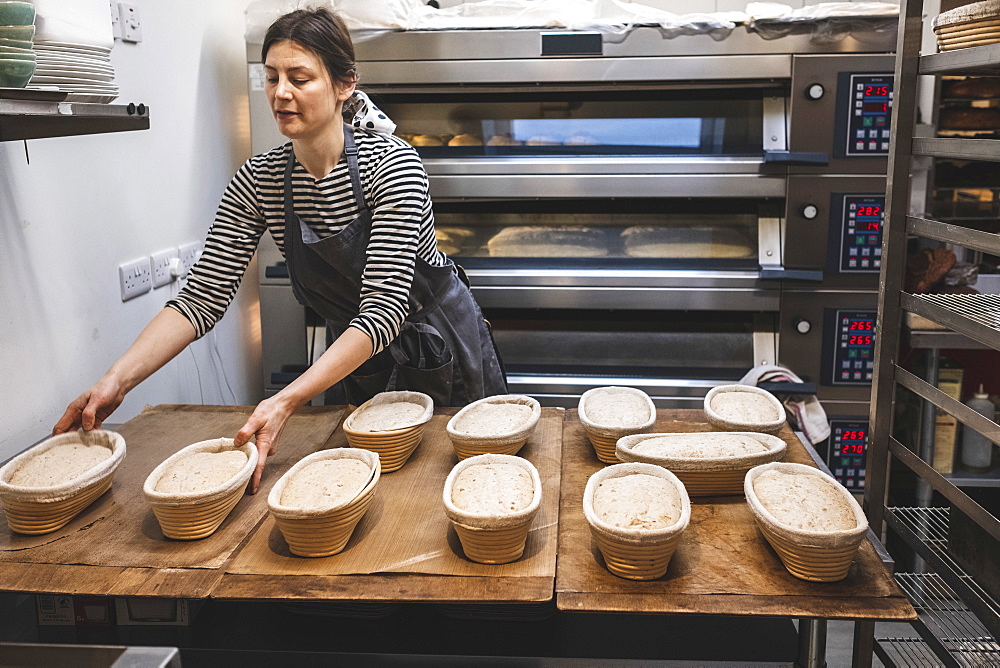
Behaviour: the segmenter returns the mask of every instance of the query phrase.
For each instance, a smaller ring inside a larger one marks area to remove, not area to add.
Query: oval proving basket
[[[540,404],[533,398],[525,395],[510,394],[487,397],[469,404],[452,417],[446,425],[446,430],[457,455],[460,460],[483,454],[500,454],[513,455],[520,451],[537,425],[541,412]],[[528,406],[531,410],[530,417],[513,429],[502,430],[486,435],[471,433],[458,426],[468,414],[483,404],[517,404]]]
[[[774,435],[754,432],[704,432],[700,433],[661,433],[641,434],[624,437],[617,442],[616,457],[623,462],[643,462],[664,467],[672,472],[681,480],[690,496],[734,495],[743,493],[746,472],[756,466],[779,460],[783,457],[787,446],[783,440]],[[645,440],[663,437],[669,437],[697,443],[702,443],[730,436],[745,436],[756,440],[766,447],[767,451],[745,455],[718,457],[696,457],[662,456],[634,451]]]
[[[671,558],[690,519],[690,500],[682,482],[671,472],[659,466],[646,463],[633,462],[609,466],[595,473],[589,478],[584,492],[583,509],[595,541],[603,556],[609,572],[622,578],[638,580],[650,580],[660,578],[666,573]],[[627,529],[610,524],[600,519],[593,507],[594,496],[598,486],[605,480],[635,474],[647,474],[665,479],[678,490],[681,503],[681,516],[672,526],[656,529]]]
[[[304,557],[321,557],[336,554],[343,550],[360,520],[370,506],[381,471],[380,458],[376,453],[365,449],[339,448],[312,453],[298,462],[274,485],[268,497],[268,507],[293,554]],[[368,465],[372,474],[365,486],[350,500],[335,506],[312,509],[282,505],[281,498],[287,482],[297,473],[313,462],[343,458],[356,459]]]
[[[353,447],[372,451],[379,455],[381,466],[381,472],[391,472],[400,469],[406,462],[418,446],[422,438],[424,425],[433,417],[434,404],[431,397],[423,393],[411,391],[393,391],[377,394],[349,415],[344,421],[343,428],[349,444]],[[424,412],[410,425],[400,428],[384,431],[357,431],[353,427],[359,416],[366,410],[377,405],[404,402],[419,404],[424,408]]]
[[[594,388],[583,393],[578,404],[578,413],[580,421],[592,445],[599,460],[604,463],[617,463],[616,448],[617,441],[622,437],[648,432],[653,428],[656,418],[656,409],[650,397],[640,390],[628,387],[610,386],[606,387]],[[647,406],[648,414],[644,419],[628,426],[601,424],[595,421],[588,413],[588,403],[592,408],[597,401],[615,401],[615,394],[628,395],[638,398]]]
[[[735,431],[777,433],[786,423],[784,406],[774,395],[757,387],[739,384],[716,386],[708,392],[704,400],[704,412],[709,423],[718,428],[728,431]],[[774,407],[777,412],[778,418],[769,420],[735,420],[723,417],[711,406],[718,396],[730,393],[740,393],[743,392],[764,397],[768,403]]]
[[[443,493],[445,512],[455,528],[467,558],[473,561],[486,564],[501,564],[513,562],[522,557],[530,525],[540,506],[542,495],[541,481],[536,468],[528,461],[519,457],[501,454],[483,454],[464,459],[454,466],[445,482]],[[475,514],[460,508],[453,502],[453,488],[458,475],[468,467],[493,463],[506,463],[521,468],[531,476],[533,487],[532,499],[526,507],[511,513],[487,515]]]
[[[758,527],[765,538],[775,551],[790,574],[799,579],[822,582],[838,581],[846,577],[852,561],[868,528],[867,520],[860,506],[850,493],[832,478],[815,468],[801,464],[776,462],[752,468],[747,474],[745,481],[745,495]],[[782,523],[764,507],[754,489],[754,482],[763,472],[774,470],[807,474],[830,483],[824,486],[844,500],[853,511],[858,525],[850,530],[816,531],[798,529]]]
[[[164,535],[169,538],[181,540],[191,540],[203,538],[212,534],[221,524],[243,496],[245,488],[256,466],[258,455],[257,447],[251,442],[237,448],[247,456],[247,461],[239,471],[222,485],[204,491],[171,493],[156,491],[155,486],[171,464],[182,458],[200,452],[220,452],[234,449],[233,438],[220,438],[200,442],[187,446],[169,457],[154,469],[146,479],[143,489],[145,497],[150,504]]]
[[[114,473],[125,457],[126,447],[124,438],[119,433],[103,430],[80,430],[54,436],[12,459],[0,469],[0,502],[6,515],[8,524],[13,532],[30,535],[44,534],[60,529],[111,487]],[[111,452],[110,456],[84,472],[59,485],[44,487],[30,487],[8,483],[13,474],[31,459],[56,446],[79,443],[108,447]]]

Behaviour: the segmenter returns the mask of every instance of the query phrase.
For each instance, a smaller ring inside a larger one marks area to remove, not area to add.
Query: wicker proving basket
[[[797,578],[810,581],[827,582],[839,581],[845,578],[868,528],[867,520],[860,506],[850,493],[832,478],[814,467],[801,464],[775,462],[750,469],[746,476],[744,489],[749,507],[762,534],[775,551],[790,574]],[[767,510],[756,495],[753,483],[760,474],[773,469],[816,476],[829,484],[829,489],[843,498],[853,510],[858,523],[854,529],[821,532],[797,529],[781,523]]]
[[[352,448],[338,448],[314,453],[300,460],[275,484],[268,496],[268,507],[293,554],[303,557],[324,557],[339,553],[343,550],[357,525],[371,504],[381,470],[379,456],[372,451]],[[365,486],[348,502],[326,508],[306,509],[283,505],[280,500],[287,482],[297,473],[312,463],[323,460],[342,458],[358,459],[370,467],[372,474]]]
[[[539,509],[542,496],[542,484],[537,470],[531,462],[519,457],[503,454],[481,454],[461,460],[451,471],[446,479],[443,491],[443,500],[446,514],[451,521],[461,542],[466,557],[473,561],[486,564],[500,564],[509,563],[521,558],[532,521]],[[507,463],[522,468],[530,475],[533,485],[532,499],[526,507],[514,512],[502,515],[480,515],[471,513],[456,506],[452,496],[453,486],[459,474],[467,467],[491,463]]]
[[[661,467],[646,463],[633,462],[609,466],[596,472],[589,478],[584,492],[583,509],[595,541],[603,556],[609,572],[623,578],[637,580],[653,580],[661,577],[666,573],[671,559],[690,520],[690,500],[683,484],[673,473]],[[676,487],[679,493],[681,502],[681,516],[672,526],[656,529],[625,529],[605,522],[599,518],[593,508],[593,500],[597,487],[605,480],[634,474],[645,474],[663,478]]]
[[[379,393],[362,405],[344,420],[343,428],[349,444],[353,447],[368,450],[378,454],[381,462],[381,472],[386,473],[398,470],[403,466],[421,442],[424,426],[433,416],[434,405],[431,397],[423,393],[411,391],[394,391]],[[385,431],[356,431],[352,427],[358,416],[373,406],[399,402],[415,403],[424,407],[424,411],[414,424],[402,428]]]
[[[745,474],[753,467],[782,459],[786,450],[786,442],[774,435],[752,432],[703,432],[699,433],[662,433],[642,434],[624,437],[617,444],[617,458],[623,462],[643,462],[664,467],[672,472],[681,480],[690,496],[710,496],[743,494]],[[635,451],[636,447],[646,440],[666,436],[686,440],[703,442],[729,436],[745,436],[755,439],[768,449],[764,452],[738,456],[714,457],[674,457],[658,456]]]
[[[168,493],[155,490],[156,485],[169,467],[179,459],[200,452],[220,452],[234,448],[233,439],[221,438],[195,443],[183,448],[166,459],[151,472],[144,483],[143,490],[165,537],[180,540],[194,540],[209,536],[219,527],[241,498],[257,464],[258,452],[254,443],[247,443],[237,448],[247,456],[247,461],[237,474],[221,485],[204,491],[180,493]]]
[[[727,431],[777,433],[786,424],[785,409],[780,400],[770,393],[754,386],[738,384],[715,386],[706,395],[704,401],[704,412],[709,423],[717,428]],[[751,393],[765,397],[775,408],[779,417],[774,420],[755,422],[736,422],[724,418],[711,407],[713,402],[719,395],[734,392],[744,392]]]
[[[111,487],[114,473],[125,457],[126,447],[124,438],[119,433],[103,430],[81,430],[54,436],[12,459],[0,469],[0,501],[11,530],[21,534],[34,535],[49,533],[60,529]],[[56,486],[44,487],[28,487],[8,483],[9,478],[30,459],[56,446],[72,443],[106,446],[111,452],[110,456],[74,478]]]
[[[590,389],[582,394],[578,406],[578,416],[599,460],[606,464],[619,462],[616,453],[616,445],[619,439],[626,436],[648,432],[653,428],[656,418],[656,408],[649,396],[644,392],[635,388],[614,386],[608,386]],[[631,394],[642,398],[647,405],[649,411],[646,419],[640,423],[627,426],[614,426],[596,423],[588,416],[587,409],[588,402],[599,400],[607,392],[616,393]]]
[[[964,5],[938,15],[931,23],[937,38],[938,49],[943,52],[953,50],[991,44],[1000,43],[1000,0],[984,0],[986,1]]]
[[[459,460],[482,454],[498,454],[513,455],[520,451],[536,427],[541,415],[540,403],[527,395],[508,394],[487,397],[469,404],[453,416],[445,426]],[[512,430],[485,436],[462,431],[456,427],[467,414],[484,404],[504,404],[510,403],[528,406],[532,410],[527,420]]]

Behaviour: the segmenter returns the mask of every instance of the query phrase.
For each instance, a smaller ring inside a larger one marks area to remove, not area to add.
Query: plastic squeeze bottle
[[[985,472],[990,470],[993,444],[988,438],[964,424],[962,433],[961,456],[961,462],[964,468],[973,472]],[[983,389],[984,385],[980,384],[979,391],[964,403],[969,407],[991,420],[994,420],[995,407]]]

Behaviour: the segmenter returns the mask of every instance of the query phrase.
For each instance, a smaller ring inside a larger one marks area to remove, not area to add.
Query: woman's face
[[[265,91],[280,132],[291,139],[308,139],[317,137],[329,130],[331,123],[342,123],[341,113],[343,102],[353,94],[354,86],[341,86],[333,83],[321,59],[311,50],[295,42],[286,40],[273,44],[269,49],[264,66],[265,72]]]

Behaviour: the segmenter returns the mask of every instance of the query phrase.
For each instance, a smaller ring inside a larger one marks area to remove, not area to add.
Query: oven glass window
[[[394,98],[380,101],[380,105],[397,124],[396,134],[416,147],[424,158],[449,157],[540,156],[576,155],[663,156],[754,156],[762,153],[762,103],[758,93],[736,98],[677,99],[669,90],[610,97],[607,93],[580,93],[504,96],[491,95],[469,96],[451,101],[448,96],[423,95],[402,101]]]

